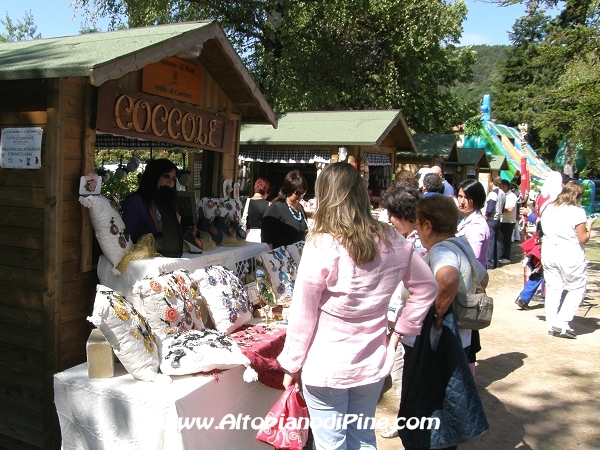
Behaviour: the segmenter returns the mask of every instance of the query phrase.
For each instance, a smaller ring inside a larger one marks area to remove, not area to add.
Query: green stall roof
[[[328,111],[306,112],[289,112],[277,114],[278,124],[277,129],[265,125],[243,124],[241,128],[240,141],[241,146],[287,146],[291,145],[310,146],[352,145],[361,146],[380,146],[387,137],[396,148],[413,153],[417,151],[405,120],[400,110],[364,110],[362,111]]]
[[[277,122],[274,113],[237,53],[216,21],[212,20],[124,29],[115,31],[83,34],[56,38],[0,43],[0,81],[73,77],[87,77],[93,86],[99,86],[110,80],[117,79],[128,73],[139,70],[148,64],[157,62],[167,56],[174,56],[201,63],[217,82],[242,113],[242,120],[255,123],[268,123],[276,127]]]

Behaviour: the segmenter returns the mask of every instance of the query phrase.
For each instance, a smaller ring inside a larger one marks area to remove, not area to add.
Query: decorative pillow
[[[237,343],[226,335],[214,330],[206,329],[200,331],[194,330],[171,334],[162,340],[161,347],[162,360],[160,366],[161,373],[169,375],[184,375],[202,372],[206,372],[217,369],[223,370],[242,365],[247,367],[243,377],[245,381],[254,381],[258,378],[256,372],[250,368],[250,361],[242,352]]]
[[[135,284],[132,292],[140,296],[148,322],[157,335],[161,339],[167,334],[191,330],[204,330],[204,323],[202,317],[202,306],[198,294],[198,284],[191,280],[187,271],[179,269],[155,277],[142,279]]]
[[[228,216],[234,221],[238,222],[241,218],[243,211],[243,205],[240,199],[227,199],[225,202],[225,208],[227,212],[226,216]]]
[[[210,267],[199,269],[190,274],[190,278],[198,283],[199,292],[201,296],[207,303],[209,312],[216,330],[225,333],[230,333],[246,323],[252,319],[252,309],[246,292],[238,277],[230,270],[221,266],[210,266]]]
[[[272,288],[278,303],[287,297],[291,297],[293,293],[294,285],[299,261],[296,261],[285,247],[280,247],[260,254],[264,270],[269,272]]]
[[[300,241],[293,244],[284,247],[289,252],[297,266],[299,265],[301,259],[302,251],[304,247],[305,241]],[[295,279],[295,274],[294,276],[294,281]]]
[[[242,202],[238,199],[204,197],[200,200],[199,205],[205,218],[212,219],[215,217],[224,217],[228,216],[233,220],[240,220],[242,213]]]
[[[156,337],[146,320],[121,293],[112,290],[102,285],[98,284],[92,316],[88,317],[88,321],[92,322],[103,334],[114,350],[116,355],[129,373],[136,379],[144,381],[151,381],[156,378],[159,365],[159,357]]]
[[[117,209],[113,207],[111,203],[106,197],[99,195],[92,196],[83,196],[79,197],[79,202],[85,207],[89,209],[90,216],[97,240],[103,253],[106,257],[115,267],[112,273],[120,274],[116,267],[121,261],[126,253],[131,249],[133,245],[128,232],[122,219]]]

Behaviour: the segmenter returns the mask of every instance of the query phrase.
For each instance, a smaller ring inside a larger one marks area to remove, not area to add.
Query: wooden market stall
[[[255,178],[259,175],[267,177],[272,184],[280,183],[289,170],[297,168],[305,175],[309,186],[308,197],[314,195],[314,184],[318,170],[315,164],[345,160],[354,163],[357,168],[361,169],[361,162],[367,158],[369,168],[365,175],[369,180],[369,187],[375,195],[382,189],[386,188],[391,180],[392,169],[396,163],[396,152],[416,153],[416,147],[401,110],[373,110],[371,111],[344,111],[290,112],[277,115],[279,126],[275,129],[266,125],[243,124],[241,129],[239,162],[241,166],[246,166],[243,171],[246,175],[245,185],[251,187]],[[246,194],[251,194],[247,188]]]
[[[90,330],[86,317],[90,315],[97,279],[92,260],[92,231],[87,210],[78,203],[80,177],[94,170],[96,131],[117,135],[173,143],[199,153],[190,153],[190,167],[194,168],[193,158],[203,155],[203,176],[213,181],[204,188],[206,193],[216,191],[222,179],[235,177],[241,122],[261,123],[272,129],[277,123],[277,118],[216,21],[202,21],[65,37],[0,44],[0,127],[3,133],[2,164],[0,178],[0,449],[60,448],[60,434],[53,399],[53,374],[85,362],[85,346]],[[41,143],[23,147],[14,136],[27,137],[30,131],[41,135]],[[9,142],[19,148],[12,153]]]
[[[490,165],[484,149],[467,149],[458,146],[458,142],[455,134],[414,134],[413,138],[417,147],[417,154],[397,153],[397,170],[404,169],[409,170],[415,173],[420,169],[437,165],[442,168],[445,179],[455,186],[467,178],[480,179],[480,170],[488,174]]]
[[[446,166],[446,162],[451,161],[450,156],[453,150],[456,151],[457,143],[455,134],[424,134],[418,133],[412,135],[417,148],[416,154],[400,153],[396,155],[397,164],[396,171],[403,169],[416,173],[419,169],[438,165],[443,169],[445,179],[453,185],[456,178],[455,171]],[[456,162],[456,153],[454,156]]]
[[[446,166],[450,170],[454,173],[454,183],[457,185],[465,179],[477,179],[486,187],[487,173],[489,170],[489,160],[484,149],[476,148],[463,148],[457,147],[451,151]]]

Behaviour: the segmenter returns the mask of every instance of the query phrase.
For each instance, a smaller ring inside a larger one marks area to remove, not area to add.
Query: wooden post
[[[53,404],[53,375],[58,371],[60,360],[60,308],[62,269],[62,240],[64,139],[65,121],[64,115],[65,105],[65,78],[48,80],[46,143],[46,150],[44,158],[44,183],[45,189],[44,238],[43,312],[44,316],[44,367],[43,384],[44,406],[44,448],[58,448],[60,444],[60,435],[56,413]]]

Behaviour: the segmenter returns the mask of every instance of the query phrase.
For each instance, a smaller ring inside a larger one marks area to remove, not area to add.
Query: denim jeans
[[[318,450],[343,450],[376,449],[375,420],[376,407],[384,382],[384,378],[374,383],[346,389],[310,386],[303,386],[303,394],[308,407],[315,447]],[[339,426],[346,416],[350,422],[350,414],[356,415],[364,424],[365,417],[371,421],[368,427],[357,427],[358,422],[350,423],[344,428]]]
[[[500,232],[500,220],[488,220],[487,222],[489,230],[489,244],[487,254],[487,269],[493,269],[498,267],[498,261],[499,257],[498,250],[498,240]]]

